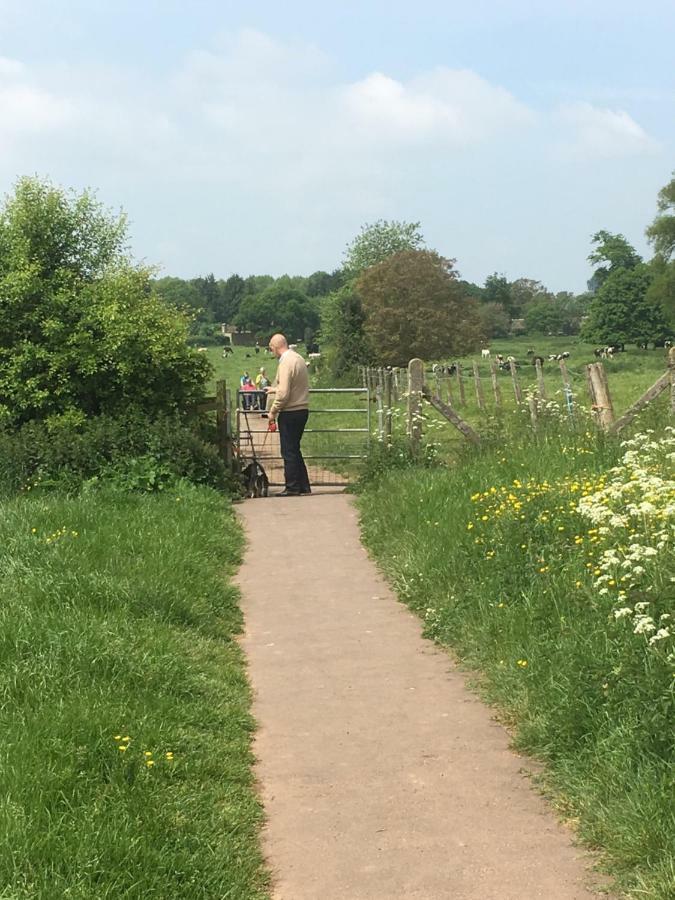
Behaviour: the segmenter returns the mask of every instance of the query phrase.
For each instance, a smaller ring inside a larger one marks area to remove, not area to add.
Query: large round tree
[[[369,268],[360,275],[356,286],[361,297],[366,318],[365,329],[378,363],[403,367],[412,358],[434,359],[462,355],[475,349],[481,338],[477,304],[462,285],[452,262],[431,251],[419,250],[406,250],[390,256],[382,262]]]

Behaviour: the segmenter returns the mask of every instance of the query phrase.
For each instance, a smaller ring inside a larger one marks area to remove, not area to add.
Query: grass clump
[[[0,895],[16,900],[67,897],[89,900],[113,896],[121,898],[221,897],[249,899],[267,897],[257,835],[262,814],[253,789],[251,771],[249,693],[240,650],[234,638],[242,626],[236,592],[228,580],[240,557],[242,541],[228,503],[212,490],[185,485],[161,494],[92,493],[68,498],[52,493],[4,500],[0,510],[0,706],[4,733],[0,751]]]
[[[511,442],[482,449],[449,468],[397,467],[366,483],[359,498],[365,541],[385,570],[403,600],[423,617],[429,637],[454,648],[464,664],[482,673],[483,690],[502,710],[513,731],[516,745],[548,762],[546,784],[566,817],[577,819],[582,837],[593,846],[602,848],[623,885],[637,896],[672,897],[675,837],[673,804],[675,631],[673,541],[675,521],[675,484],[672,473],[675,433],[669,428],[663,434],[643,432],[624,444],[600,439],[590,431],[555,440]]]

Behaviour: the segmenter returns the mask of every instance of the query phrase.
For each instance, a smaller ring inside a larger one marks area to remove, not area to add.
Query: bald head
[[[288,349],[288,343],[286,337],[282,334],[275,334],[270,338],[269,347],[274,356],[278,358]]]

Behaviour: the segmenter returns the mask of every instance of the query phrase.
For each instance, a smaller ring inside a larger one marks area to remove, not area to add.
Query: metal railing
[[[371,432],[371,414],[370,391],[365,387],[349,388],[310,388],[309,419],[302,440],[302,451],[308,470],[311,484],[318,486],[347,486],[358,472],[359,464],[367,456]],[[283,463],[278,432],[269,432],[265,406],[271,406],[272,394],[265,399],[261,392],[239,390],[237,396],[235,445],[240,458],[256,456],[265,469],[271,485],[284,485]]]

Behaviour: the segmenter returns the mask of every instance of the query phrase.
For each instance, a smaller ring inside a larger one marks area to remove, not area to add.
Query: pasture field
[[[275,378],[278,360],[268,355],[261,349],[259,354],[255,354],[254,348],[244,347],[233,347],[233,354],[227,357],[222,357],[222,347],[208,347],[206,354],[213,367],[214,371],[207,388],[210,393],[215,393],[216,380],[225,379],[229,388],[233,391],[238,389],[240,378],[246,370],[254,381],[260,367],[265,367],[271,382]]]
[[[0,501],[0,690],[3,731],[0,761],[0,896],[17,900],[126,898],[225,897],[246,900],[266,897],[266,879],[257,843],[261,812],[252,784],[250,739],[254,724],[249,714],[249,691],[236,635],[242,627],[236,592],[228,580],[240,557],[243,542],[228,501],[214,491],[185,485],[158,495],[137,495],[97,491],[73,497],[34,493]]]
[[[519,337],[492,341],[490,347],[492,355],[514,356],[519,364],[518,375],[523,390],[534,390],[536,386],[536,373],[527,354],[529,348],[545,358],[544,373],[549,399],[564,403],[559,363],[547,360],[548,355],[570,352],[567,365],[575,398],[580,406],[588,408],[590,404],[587,391],[585,365],[597,361],[594,353],[595,345],[585,343],[577,337]],[[631,406],[665,371],[667,364],[667,350],[661,349],[642,350],[626,344],[626,351],[602,362],[608,377],[611,396],[617,417]],[[476,423],[495,411],[491,385],[489,360],[483,360],[479,352],[460,359],[466,378],[466,419]],[[500,371],[498,378],[505,410],[515,409],[515,402],[510,373]],[[480,412],[476,400],[471,369],[473,361],[478,362],[487,409],[486,413]],[[456,386],[449,378],[451,391]]]
[[[635,435],[625,447],[590,430],[553,431],[537,440],[513,428],[507,438],[459,455],[449,467],[413,466],[395,446],[388,459],[373,460],[359,497],[363,539],[400,596],[424,621],[427,635],[453,651],[512,732],[515,746],[545,761],[541,784],[563,817],[575,825],[583,841],[602,851],[604,862],[631,896],[671,899],[675,875],[674,739],[675,607],[673,538],[675,529],[674,430],[664,427],[665,408],[660,419],[653,414],[654,430]]]

